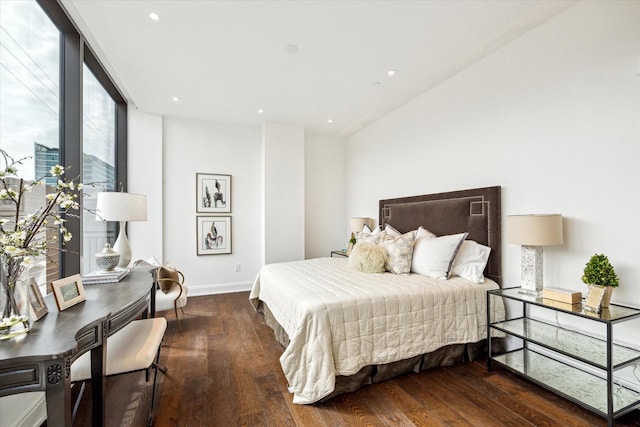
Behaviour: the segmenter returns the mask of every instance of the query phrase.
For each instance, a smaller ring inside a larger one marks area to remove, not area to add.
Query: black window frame
[[[82,137],[83,119],[83,64],[91,71],[115,103],[115,174],[118,190],[127,191],[128,178],[127,173],[127,117],[128,103],[81,33],[57,0],[35,0],[61,33],[60,48],[60,131],[59,135],[60,153],[60,164],[79,172],[82,183],[83,159],[83,141]],[[65,250],[60,252],[60,273],[62,277],[80,273],[83,235],[82,224],[82,215],[87,213],[81,209],[79,217],[70,216],[66,218],[66,226],[75,238],[65,244]],[[116,223],[110,222],[107,227],[115,232]]]

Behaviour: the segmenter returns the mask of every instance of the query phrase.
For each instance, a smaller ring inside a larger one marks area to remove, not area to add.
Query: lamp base
[[[521,246],[521,287],[519,293],[531,296],[539,297],[542,295],[543,285],[543,255],[542,248],[538,246]]]
[[[131,250],[129,242],[127,237],[126,230],[126,221],[120,221],[120,228],[118,237],[116,241],[113,246],[113,250],[120,254],[120,259],[117,266],[119,268],[127,268],[131,260]]]

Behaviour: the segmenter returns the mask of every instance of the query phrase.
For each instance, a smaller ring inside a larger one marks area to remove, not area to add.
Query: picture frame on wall
[[[231,188],[231,175],[219,174],[196,173],[196,178],[196,213],[231,213],[231,199],[232,195]]]
[[[197,216],[197,255],[210,255],[231,254],[232,235],[231,216]]]
[[[57,306],[59,311],[62,311],[77,304],[86,300],[85,291],[82,282],[81,275],[77,274],[51,282],[51,285]]]

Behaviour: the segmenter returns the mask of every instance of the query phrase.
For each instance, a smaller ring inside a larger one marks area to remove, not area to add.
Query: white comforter
[[[449,280],[432,279],[421,275],[369,274],[354,271],[348,267],[347,259],[333,258],[320,258],[302,261],[265,265],[256,279],[250,295],[250,300],[259,299],[266,303],[276,319],[288,334],[290,342],[279,360],[294,397],[292,402],[301,404],[314,403],[334,391],[335,375],[353,375],[364,366],[394,362],[430,352],[449,344],[476,342],[486,337],[486,290],[499,288],[496,283],[486,279],[485,284],[478,284],[456,277]],[[504,319],[504,306],[496,301],[492,319]]]

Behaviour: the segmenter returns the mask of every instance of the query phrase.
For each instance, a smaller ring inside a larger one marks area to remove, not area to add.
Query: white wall
[[[147,222],[128,222],[128,235],[132,250],[132,260],[155,257],[159,262],[163,263],[163,235],[162,231],[163,217],[163,187],[162,182],[163,173],[161,165],[163,161],[162,138],[162,116],[143,113],[132,107],[128,109],[128,191],[132,193],[143,194],[147,196]]]
[[[640,50],[640,2],[610,2],[580,3],[349,138],[347,153],[347,213],[375,216],[378,199],[494,185],[503,185],[503,215],[527,213],[560,213],[564,215],[565,245],[545,249],[545,284],[587,292],[580,279],[584,264],[593,253],[607,253],[621,279],[621,286],[614,291],[613,301],[640,306],[640,230],[636,213],[640,210],[640,77],[638,69]],[[519,247],[507,244],[503,236],[503,280],[506,287],[519,285]]]
[[[164,236],[163,258],[165,262],[172,262],[184,273],[189,285],[189,295],[244,290],[249,289],[261,264],[260,260],[261,246],[260,240],[261,228],[260,207],[261,169],[260,128],[220,124],[211,122],[171,117],[165,117],[163,121],[163,184],[164,190],[163,205],[164,219],[162,231]],[[196,173],[231,174],[232,181],[232,254],[201,256],[196,256]],[[236,264],[240,264],[240,272],[235,271]]]
[[[307,133],[305,137],[305,258],[328,257],[331,251],[343,248],[348,240],[346,206],[346,141],[342,138],[311,134]]]
[[[263,230],[264,242],[263,263],[271,263],[298,260],[304,259],[305,241],[304,228],[305,220],[304,216],[305,198],[305,152],[304,127],[275,123],[265,123],[262,130],[262,141],[263,203],[262,207],[264,226]]]

